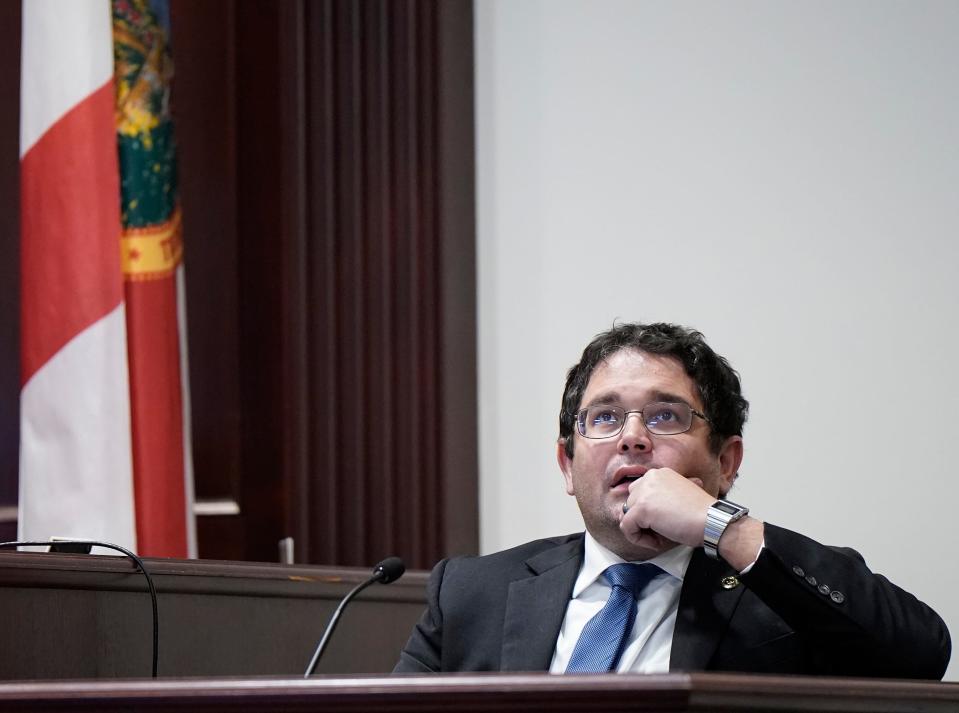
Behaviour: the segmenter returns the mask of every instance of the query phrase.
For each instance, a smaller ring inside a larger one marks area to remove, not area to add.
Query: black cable
[[[89,540],[57,539],[59,540],[38,542],[34,541],[0,542],[0,548],[8,548],[25,546],[46,547],[55,546],[61,544],[76,544],[102,547],[119,551],[134,561],[146,578],[151,598],[153,622],[152,657],[152,677],[157,679],[158,673],[158,609],[156,591],[152,578],[143,562],[136,554],[121,546],[111,543]]]

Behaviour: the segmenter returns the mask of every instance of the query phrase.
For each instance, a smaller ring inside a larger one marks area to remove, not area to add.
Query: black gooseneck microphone
[[[28,546],[39,547],[50,547],[52,552],[55,546],[81,545],[86,546],[97,546],[118,551],[133,561],[143,574],[146,580],[151,598],[152,612],[152,677],[157,679],[158,671],[158,612],[156,590],[150,574],[141,559],[131,551],[121,546],[110,543],[92,540],[70,539],[62,539],[49,541],[17,541],[0,543],[0,549]]]
[[[385,559],[377,564],[373,569],[372,576],[357,586],[346,595],[335,610],[304,674],[304,678],[310,677],[313,673],[346,605],[362,590],[374,583],[389,584],[400,578],[405,571],[405,565],[399,557],[394,556]]]

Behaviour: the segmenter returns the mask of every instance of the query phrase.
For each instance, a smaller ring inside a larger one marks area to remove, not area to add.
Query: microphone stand
[[[337,624],[342,612],[347,604],[360,592],[367,587],[380,580],[380,574],[376,573],[368,579],[358,585],[347,594],[337,607],[318,645],[304,674],[304,678],[309,678],[313,673],[317,665],[322,654],[326,647]]]
[[[376,565],[371,576],[365,581],[359,584],[346,595],[335,610],[304,674],[304,678],[309,678],[314,672],[319,660],[329,641],[344,608],[357,594],[367,587],[376,582],[388,584],[401,577],[406,567],[399,557],[389,557]]]

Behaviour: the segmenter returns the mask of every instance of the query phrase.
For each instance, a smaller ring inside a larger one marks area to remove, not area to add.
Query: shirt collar
[[[587,530],[585,534],[585,548],[583,564],[572,591],[572,597],[576,598],[589,586],[598,580],[608,566],[626,561],[601,545]],[[683,581],[687,569],[694,549],[684,545],[678,545],[646,561],[655,564],[677,579]]]

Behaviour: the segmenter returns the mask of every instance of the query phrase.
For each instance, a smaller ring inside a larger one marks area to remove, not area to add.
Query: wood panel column
[[[275,560],[277,539],[294,536],[298,562],[367,566],[392,553],[423,569],[450,552],[475,552],[478,544],[472,4],[464,0],[302,0],[294,2],[173,3],[177,128],[180,139],[190,317],[191,375],[194,387],[194,436],[198,492],[216,514],[200,516],[201,556]],[[188,78],[195,70],[206,77],[202,83]]]

